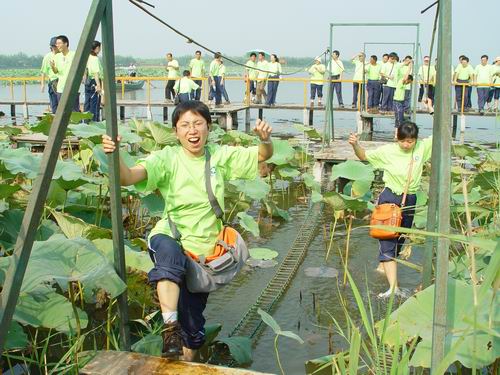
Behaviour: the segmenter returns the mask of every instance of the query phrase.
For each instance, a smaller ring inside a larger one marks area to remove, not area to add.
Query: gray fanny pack
[[[208,292],[212,292],[229,283],[239,272],[249,257],[249,253],[246,245],[242,237],[235,229],[225,225],[223,218],[223,211],[218,202],[213,192],[210,181],[211,170],[210,163],[210,154],[207,147],[205,150],[205,181],[206,189],[209,201],[216,217],[223,222],[224,227],[218,238],[217,242],[213,245],[220,250],[224,250],[223,254],[215,258],[208,261],[205,256],[199,256],[196,260],[185,251],[188,260],[188,264],[185,277],[188,290],[193,293]],[[175,224],[168,215],[168,220],[172,236],[180,243],[182,237]]]

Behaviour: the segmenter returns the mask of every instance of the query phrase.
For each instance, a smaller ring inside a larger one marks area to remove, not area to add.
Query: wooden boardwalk
[[[349,160],[359,160],[355,154],[351,145],[345,140],[336,140],[331,142],[329,146],[315,153],[314,154],[315,163],[313,169],[313,174],[316,181],[321,182],[326,167]],[[366,141],[359,141],[360,145],[366,150],[372,150],[394,142]]]
[[[113,351],[98,351],[96,355],[79,373],[83,375],[162,375],[230,375],[266,375],[266,373],[259,372],[243,369],[229,368],[198,363],[193,363],[173,360],[137,353]]]

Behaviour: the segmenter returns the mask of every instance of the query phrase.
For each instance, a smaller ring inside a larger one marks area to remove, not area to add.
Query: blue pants
[[[333,107],[333,102],[334,92],[336,93],[338,101],[338,104],[343,106],[342,91],[342,83],[340,82],[331,82],[330,87],[331,94],[330,97],[330,103]],[[334,80],[340,79],[340,75],[335,75],[330,78]]]
[[[100,121],[100,106],[101,98],[99,94],[97,94],[95,84],[96,86],[96,81],[92,79],[89,83],[85,85],[85,93],[84,112],[89,112],[93,114],[92,121],[96,122]]]
[[[179,99],[179,103],[187,102],[191,100],[190,95],[190,94],[186,93],[181,93],[179,94],[178,95]],[[192,95],[192,92],[191,94]]]
[[[153,269],[148,273],[149,281],[155,283],[161,280],[169,280],[180,286],[180,292],[178,304],[179,321],[182,332],[181,332],[184,346],[191,349],[199,349],[203,344],[205,340],[205,319],[203,315],[209,293],[190,293],[186,286],[185,277],[188,260],[178,242],[166,235],[158,234],[152,237],[149,242],[149,253],[154,265]]]
[[[404,120],[404,101],[399,101],[395,100],[394,99],[393,104],[395,119],[395,127],[399,127],[402,124]]]
[[[50,104],[51,111],[54,115],[56,113],[58,105],[58,98],[57,94],[54,90],[53,84],[53,80],[48,83],[48,92]]]
[[[215,103],[217,104],[221,104],[222,102],[222,97],[221,80],[221,76],[216,76],[214,77],[215,89],[213,93],[213,97],[215,98]]]
[[[357,82],[354,82],[353,85],[353,100],[352,102],[353,106],[357,106],[358,101],[358,97],[359,91],[361,84]]]
[[[411,93],[411,89],[407,89],[405,90],[404,103],[403,108],[404,112],[409,112],[410,108]]]
[[[310,89],[310,96],[311,100],[314,100],[317,94],[318,98],[322,98],[323,96],[323,85],[317,84],[312,84],[311,82]]]
[[[491,87],[488,94],[487,102],[489,105],[493,99],[493,98],[497,100],[500,98],[500,87]]]
[[[221,93],[224,98],[225,101],[228,102],[230,101],[229,98],[228,94],[225,88],[225,80],[224,82],[221,86]]]
[[[387,240],[379,240],[379,261],[382,262],[390,261],[397,257],[405,240],[405,236],[401,236],[398,238]],[[402,221],[401,226],[405,228],[411,228],[414,219],[416,200],[416,194],[407,194],[405,206],[409,208],[403,208],[402,213]],[[389,203],[393,203],[401,206],[402,195],[395,195],[387,186],[381,193],[378,199],[378,204]]]
[[[191,99],[194,100],[200,100],[201,96],[202,86],[202,80],[194,80],[194,81],[199,87],[199,88],[191,93]]]
[[[256,82],[257,81],[251,80],[249,82],[249,91],[252,95],[256,95]]]
[[[434,101],[434,86],[432,85],[428,85],[427,90],[427,98],[432,99],[430,100]],[[422,101],[425,90],[425,85],[421,84],[420,87],[419,91],[418,100],[419,104]]]
[[[378,107],[380,101],[381,89],[382,87],[380,81],[376,80],[368,80],[367,84],[368,98],[368,108],[373,108]]]
[[[381,110],[386,111],[392,111],[393,109],[393,97],[395,89],[395,88],[387,86],[383,86],[383,98],[381,108]]]
[[[456,85],[455,88],[456,99],[457,105],[457,110],[460,112],[462,109],[462,100],[464,101],[463,105],[464,109],[469,107],[469,102],[468,102],[470,86],[465,86],[465,90],[463,85]],[[461,80],[457,79],[457,83],[467,83],[470,81],[466,80]],[[462,98],[462,94],[464,94],[463,96]]]
[[[467,87],[468,91],[467,89],[467,108],[472,108],[472,102],[471,98],[472,94],[472,87],[468,86],[470,87]]]
[[[80,112],[79,97],[79,93],[77,93],[77,95],[73,104],[72,112]],[[59,105],[61,99],[62,93],[57,93],[57,97],[58,105]]]
[[[277,90],[279,83],[279,81],[274,81],[268,80],[268,88],[266,104],[269,105],[275,104],[276,98]],[[268,77],[271,79],[277,79],[280,77],[277,75],[272,75]]]
[[[484,107],[486,102],[488,98],[489,91],[489,87],[479,87],[477,88],[478,102],[478,109],[480,110],[484,110]]]

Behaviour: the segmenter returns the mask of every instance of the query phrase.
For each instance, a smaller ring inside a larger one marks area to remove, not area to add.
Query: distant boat
[[[146,80],[140,80],[136,81],[125,81],[124,86],[124,90],[126,91],[130,91],[142,89],[144,85],[145,81]],[[116,88],[117,92],[122,90],[122,85],[121,81],[117,81]]]

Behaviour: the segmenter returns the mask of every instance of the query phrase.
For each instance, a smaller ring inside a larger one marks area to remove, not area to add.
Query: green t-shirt
[[[392,190],[395,194],[399,195],[403,193],[407,181],[412,152],[404,152],[397,143],[393,143],[379,147],[374,150],[367,150],[366,155],[368,162],[376,169],[380,169],[384,171],[383,178],[386,187]],[[413,158],[414,160],[411,179],[408,191],[409,194],[414,194],[419,190],[421,181],[423,167],[426,162],[430,159],[432,150],[432,136],[423,140],[417,140],[416,144],[413,151]]]
[[[69,73],[70,68],[75,54],[76,53],[72,51],[68,51],[65,57],[62,52],[56,54],[54,60],[56,68],[58,71],[57,75],[58,79],[57,89],[57,93],[62,93],[64,89]]]
[[[407,85],[403,84],[403,77],[397,82],[395,90],[393,97],[393,100],[398,101],[404,101],[405,92],[407,87]]]
[[[387,86],[392,88],[396,88],[396,87],[400,72],[401,63],[396,62],[393,64],[389,63],[387,67],[386,66],[387,73],[386,73],[388,77]]]
[[[52,53],[54,52],[50,52],[45,55],[43,59],[42,64],[40,71],[41,74],[43,74],[48,77],[49,81],[52,81],[58,78],[57,74],[53,72],[52,68],[50,65],[50,61],[54,61],[57,54]]]
[[[220,69],[221,65],[218,61],[214,59],[211,63],[209,69],[210,76],[213,77],[220,76]]]
[[[493,83],[496,84],[500,84],[500,65],[493,65],[492,71],[493,79]],[[496,86],[495,88],[500,88],[500,86]]]
[[[378,63],[376,65],[368,64],[366,68],[366,76],[368,80],[380,80],[380,73],[382,68],[382,64]]]
[[[311,84],[322,85],[324,84],[323,80],[326,69],[324,65],[325,64],[313,64],[308,70],[309,73],[311,77]]]
[[[258,71],[251,68],[255,68],[257,66],[257,62],[256,61],[248,60],[245,65],[246,65],[245,69],[245,73],[248,75],[248,79],[252,80],[256,80],[258,75]]]
[[[87,63],[87,67],[88,77],[93,80],[95,74],[97,73],[100,79],[104,78],[103,77],[103,68],[100,60],[97,56],[91,55],[90,55]]]
[[[167,74],[167,78],[176,78],[180,76],[179,71],[179,64],[177,60],[174,60],[167,62],[167,66],[166,68],[168,73]]]
[[[333,58],[330,61],[328,68],[333,76],[339,75],[343,73],[345,69],[344,68],[343,62],[339,59],[335,60],[334,61]]]
[[[456,79],[463,80],[471,80],[474,74],[474,70],[473,67],[469,64],[465,67],[461,64],[460,64],[456,67],[455,72],[457,75]]]
[[[223,64],[222,63],[219,67],[219,76],[224,77],[225,77],[226,71],[226,66]]]
[[[194,58],[190,61],[189,66],[189,67],[191,74],[192,78],[199,78],[204,77],[205,73],[205,64],[203,60]]]
[[[476,82],[479,84],[490,84],[492,81],[493,70],[493,66],[488,64],[483,66],[484,65],[480,64],[475,67]]]
[[[407,65],[401,64],[399,68],[398,75],[398,82],[403,79],[406,75],[411,74],[411,70],[409,65]],[[411,89],[411,84],[409,83],[405,85],[405,89],[407,90]],[[397,86],[396,87],[397,89]]]
[[[268,69],[266,69],[272,73],[269,74],[274,75],[280,75],[282,72],[281,64],[278,62],[269,62],[268,65]]]
[[[263,70],[265,71],[262,71],[257,71],[257,78],[261,80],[264,79],[266,79],[268,77],[268,73],[266,71],[269,71],[268,61],[264,60],[262,61],[258,61],[256,65],[257,68]]]
[[[436,70],[434,65],[429,66],[427,65],[422,65],[419,69],[418,73],[419,79],[425,83],[427,83],[427,79],[429,84],[434,85],[435,83],[436,74]]]
[[[147,172],[147,179],[136,185],[138,189],[145,192],[159,190],[165,202],[165,209],[161,220],[157,222],[150,234],[149,238],[159,233],[172,236],[167,219],[167,213],[175,224],[182,237],[181,242],[184,248],[198,255],[212,255],[217,236],[222,229],[222,222],[217,219],[209,202],[205,186],[205,157],[189,157],[180,145],[176,146],[167,146],[161,150],[153,152],[147,157],[138,161],[137,164],[144,166]],[[210,144],[208,145],[211,156],[211,181],[213,191],[222,209],[224,209],[224,181],[239,179],[255,179],[258,175],[258,146],[248,148]]]
[[[353,77],[353,81],[362,81],[363,79],[363,71],[365,64],[357,59],[357,58],[351,61],[355,65],[355,69]]]
[[[190,93],[194,90],[197,90],[200,86],[197,84],[191,79],[187,77],[184,77],[179,80],[177,80],[174,86],[174,90],[179,94]]]

